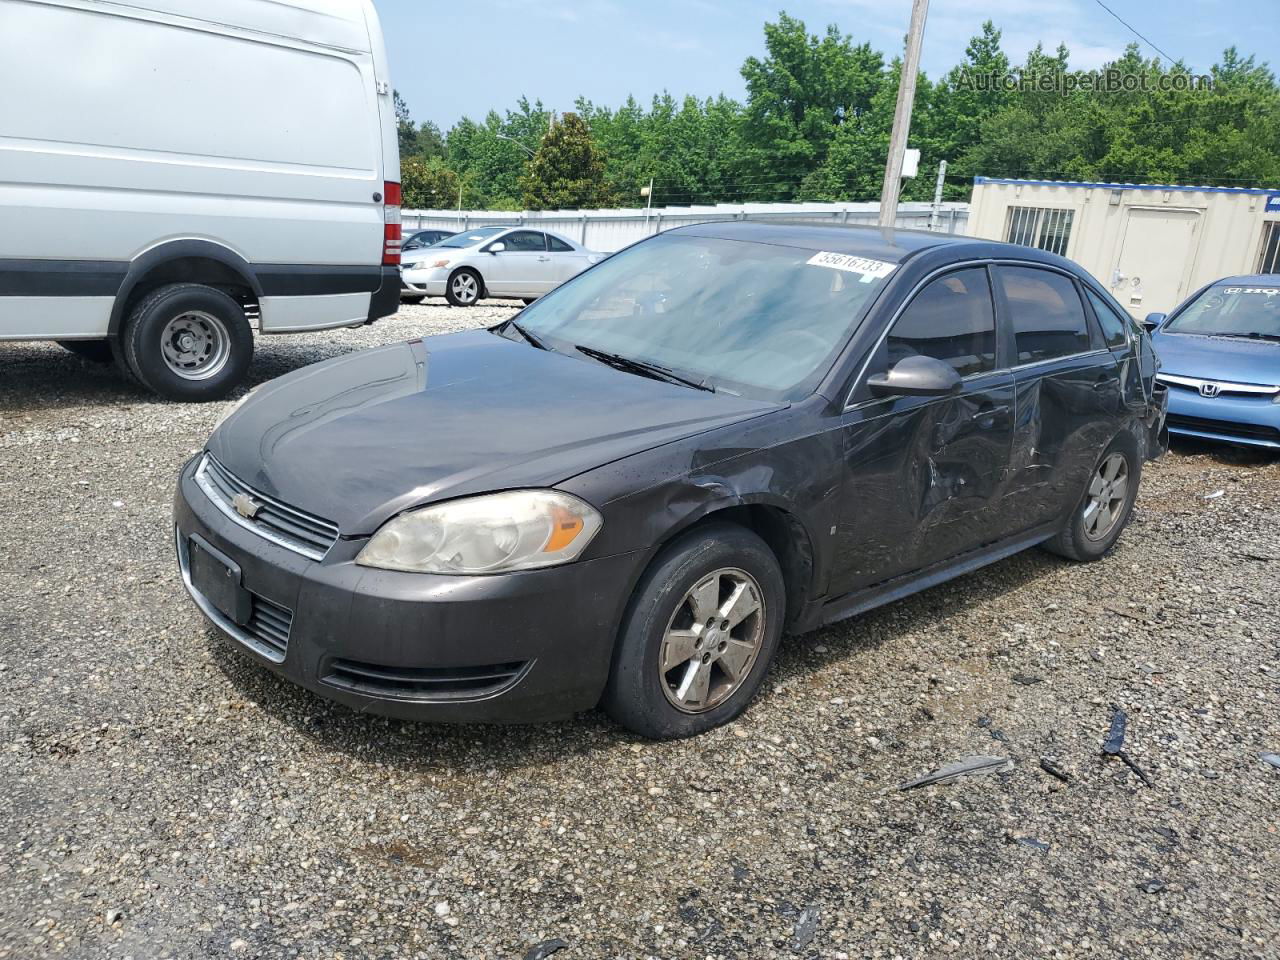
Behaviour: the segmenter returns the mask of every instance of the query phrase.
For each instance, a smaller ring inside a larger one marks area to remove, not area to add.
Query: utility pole
[[[939,164],[934,197],[930,215],[929,227],[930,231],[936,231],[939,223],[945,176],[947,167],[947,160],[941,160]]]
[[[929,0],[914,0],[901,78],[880,203],[879,226],[894,227],[901,184],[901,174],[904,152],[906,148],[915,93],[923,35]]]

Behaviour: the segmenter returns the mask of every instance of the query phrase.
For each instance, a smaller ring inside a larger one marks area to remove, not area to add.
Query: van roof
[[[370,30],[367,18],[377,18],[369,0],[218,0],[217,4],[203,0],[131,0],[120,5],[314,44],[354,52],[371,52]]]

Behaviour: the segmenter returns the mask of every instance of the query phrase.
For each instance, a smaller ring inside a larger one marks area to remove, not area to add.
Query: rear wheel
[[[106,338],[101,340],[57,340],[58,345],[80,358],[93,363],[105,364],[112,363],[113,355],[110,343]]]
[[[779,642],[785,610],[785,588],[779,564],[768,546],[753,532],[729,523],[705,526],[676,541],[661,553],[639,584],[624,620],[602,706],[616,721],[635,732],[654,739],[673,739],[700,733],[730,721],[742,713],[758,691]]]
[[[1087,562],[1099,559],[1112,549],[1130,520],[1141,478],[1142,462],[1138,444],[1131,434],[1126,432],[1118,436],[1106,449],[1090,477],[1085,493],[1065,529],[1043,546],[1050,551],[1073,560]]]
[[[469,307],[475,305],[483,294],[483,281],[479,274],[468,268],[463,268],[453,273],[446,284],[446,298],[451,305],[459,307]]]
[[[168,399],[195,402],[223,399],[244,377],[253,355],[253,335],[241,306],[227,293],[199,284],[171,284],[148,293],[131,311],[121,334],[119,350],[125,365],[143,386]]]

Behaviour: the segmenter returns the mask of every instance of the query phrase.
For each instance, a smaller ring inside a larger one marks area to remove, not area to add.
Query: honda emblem
[[[1199,385],[1199,392],[1202,397],[1209,398],[1214,398],[1218,397],[1221,391],[1221,385],[1214,383],[1204,382]]]

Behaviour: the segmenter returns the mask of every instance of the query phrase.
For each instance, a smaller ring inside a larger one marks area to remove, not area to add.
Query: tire
[[[1124,432],[1115,438],[1103,453],[1091,474],[1084,494],[1073,511],[1066,527],[1042,546],[1048,551],[1078,562],[1091,562],[1101,559],[1113,548],[1131,518],[1141,479],[1143,462],[1138,442],[1130,433]],[[1100,493],[1108,494],[1110,520],[1099,521],[1097,503]],[[1106,478],[1112,468],[1119,470],[1124,482],[1123,492],[1116,488],[1114,481]]]
[[[520,298],[525,306],[530,305],[535,302],[537,298]]]
[[[404,304],[414,305],[421,304],[426,299],[426,295],[401,295],[401,302]]]
[[[696,735],[731,721],[746,709],[763,681],[779,641],[785,616],[785,585],[778,561],[765,542],[749,530],[727,522],[704,525],[675,541],[658,555],[639,583],[625,614],[601,706],[614,720],[635,733],[658,741]],[[725,633],[719,628],[735,615],[732,601],[740,588],[744,599],[739,612],[756,600],[760,606]],[[697,615],[711,612],[716,615],[698,622]],[[705,674],[708,679],[704,687],[694,678]],[[668,671],[663,672],[663,656],[668,656]],[[668,645],[669,628],[677,642]],[[684,707],[676,705],[685,689]],[[732,662],[738,677],[725,667]]]
[[[104,338],[100,340],[62,340],[56,341],[62,348],[86,361],[97,364],[108,364],[112,362],[113,354],[110,342]]]
[[[253,353],[253,335],[241,305],[221,290],[198,284],[171,284],[149,292],[133,307],[122,330],[118,352],[126,368],[145,387],[167,399],[191,402],[206,402],[224,398],[241,382],[249,367]]]
[[[473,306],[485,295],[483,280],[477,272],[470,268],[461,268],[450,275],[446,287],[446,298],[450,304],[456,307],[468,307]]]

